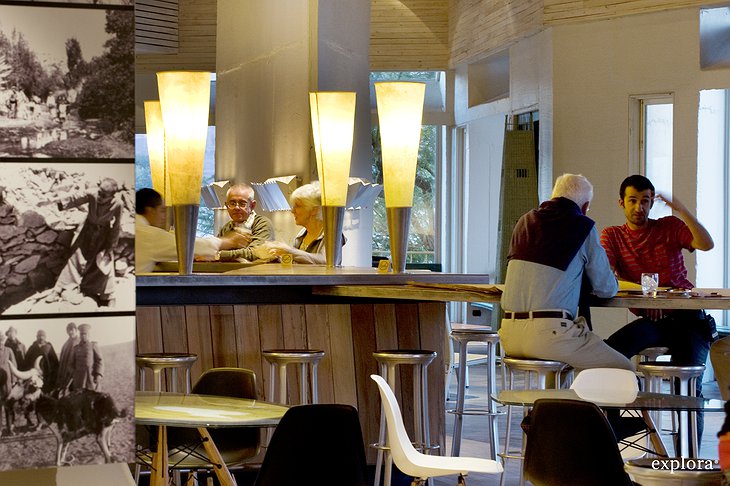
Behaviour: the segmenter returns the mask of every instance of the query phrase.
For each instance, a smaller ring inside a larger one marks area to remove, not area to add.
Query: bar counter
[[[345,268],[329,269],[323,266],[301,265],[286,266],[267,264],[235,269],[224,273],[196,273],[186,276],[158,273],[137,276],[137,349],[138,353],[157,352],[187,352],[197,354],[198,359],[192,369],[193,382],[205,370],[213,367],[234,366],[252,369],[256,373],[259,396],[267,399],[269,368],[261,353],[262,348],[300,348],[323,349],[326,354],[319,367],[319,395],[321,403],[347,403],[358,408],[366,444],[377,442],[379,398],[376,386],[368,377],[378,369],[371,353],[380,349],[430,349],[438,352],[438,356],[429,368],[429,386],[432,440],[444,446],[444,421],[444,367],[443,352],[446,342],[446,301],[456,300],[448,290],[436,298],[425,294],[421,300],[405,290],[408,282],[448,285],[475,285],[488,283],[488,275],[468,275],[410,271],[404,274],[382,274],[372,268]],[[406,418],[412,415],[412,370],[405,368],[400,374],[398,398],[403,405]],[[374,289],[383,285],[390,290],[386,293],[357,296],[321,295],[312,290],[340,287]],[[291,401],[298,403],[298,378],[292,368],[289,373]],[[368,448],[368,461],[374,462],[374,450]],[[413,433],[409,420],[405,426]]]

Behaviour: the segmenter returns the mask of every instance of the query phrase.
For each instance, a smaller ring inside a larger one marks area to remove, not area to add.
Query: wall
[[[699,71],[699,55],[698,10],[692,8],[552,28],[554,53],[554,124],[553,145],[554,173],[571,172],[583,173],[593,182],[595,195],[590,214],[600,228],[625,222],[617,203],[619,183],[629,174],[628,158],[628,97],[634,94],[674,92],[674,195],[688,206],[689,210],[696,211],[697,165],[698,92],[703,89],[730,87],[730,70]],[[685,255],[691,281],[695,278],[695,255]]]

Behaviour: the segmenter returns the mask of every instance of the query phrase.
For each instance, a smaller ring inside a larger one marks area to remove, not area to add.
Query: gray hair
[[[321,192],[319,184],[310,183],[299,187],[293,191],[290,197],[290,202],[293,207],[295,201],[299,201],[301,205],[309,209],[321,206]]]
[[[590,203],[593,197],[593,186],[583,175],[566,173],[557,178],[552,193],[552,198],[561,197],[569,199],[581,207],[585,204]]]
[[[240,190],[244,190],[250,192],[250,199],[254,200],[255,196],[255,192],[252,186],[248,184],[244,183],[238,183],[229,187],[226,193],[226,200],[230,197],[231,192]]]

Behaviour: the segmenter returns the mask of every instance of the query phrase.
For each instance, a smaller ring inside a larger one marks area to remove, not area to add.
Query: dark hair
[[[144,188],[137,191],[135,204],[136,208],[136,213],[142,215],[147,207],[155,208],[163,204],[162,196],[158,192],[153,189],[148,188]]]
[[[649,179],[641,175],[636,174],[628,177],[623,181],[620,187],[620,197],[622,201],[625,195],[625,191],[627,187],[632,187],[640,192],[649,189],[651,190],[653,196],[655,192],[655,188]]]

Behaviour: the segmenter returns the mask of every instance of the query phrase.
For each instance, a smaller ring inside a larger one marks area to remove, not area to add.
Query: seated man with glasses
[[[243,258],[249,261],[257,260],[252,250],[256,246],[266,241],[274,240],[274,231],[272,222],[266,217],[258,214],[254,211],[256,204],[253,188],[247,184],[234,184],[228,191],[225,204],[231,219],[218,233],[218,237],[222,237],[233,231],[242,234],[247,242],[243,247],[237,249],[220,251],[215,257],[220,260],[232,260]]]

